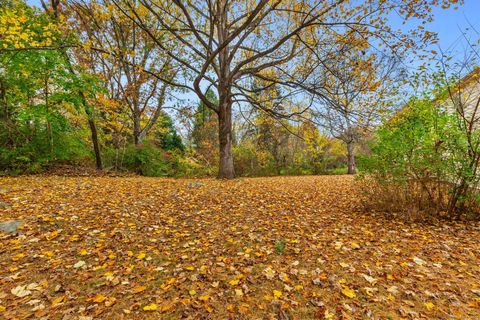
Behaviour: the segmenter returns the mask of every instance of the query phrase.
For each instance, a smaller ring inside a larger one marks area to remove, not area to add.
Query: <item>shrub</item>
[[[46,166],[58,162],[76,162],[90,156],[88,149],[82,140],[82,134],[72,128],[66,118],[59,113],[53,112],[48,113],[40,107],[31,107],[30,109],[20,112],[17,116],[14,132],[7,133],[6,123],[0,121],[0,132],[5,133],[0,135],[0,170],[8,171],[10,173],[18,173],[22,172],[33,173],[40,171]]]
[[[177,155],[178,159],[178,167],[175,173],[175,176],[180,177],[208,177],[215,176],[216,172],[218,171],[216,167],[208,166],[205,165],[195,159],[191,157],[187,157],[182,155]]]
[[[375,141],[372,146],[373,155],[361,159],[361,166],[367,175],[363,179],[370,207],[386,211],[402,211],[418,217],[430,214],[453,217],[459,217],[462,213],[478,214],[478,189],[479,183],[478,166],[480,139],[479,133],[464,125],[462,114],[454,107],[425,99],[413,101],[393,118],[377,130]]]
[[[123,160],[120,165],[120,167],[146,176],[166,176],[173,175],[178,165],[177,158],[171,154],[164,151],[148,143],[139,146],[131,145],[126,148],[123,155]]]

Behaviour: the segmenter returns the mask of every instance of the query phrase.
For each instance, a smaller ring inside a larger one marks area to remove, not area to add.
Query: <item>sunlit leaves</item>
[[[155,304],[150,304],[143,307],[144,312],[145,311],[156,311],[158,308],[159,307]]]
[[[259,314],[275,317],[280,311],[301,319],[306,312],[319,313],[328,318],[338,310],[351,318],[360,318],[364,309],[379,317],[402,317],[412,311],[434,318],[441,314],[453,314],[450,299],[459,300],[456,310],[460,316],[473,312],[479,290],[475,277],[479,270],[474,252],[476,231],[461,224],[439,224],[434,228],[384,219],[358,210],[360,202],[352,180],[346,176],[254,178],[232,181],[202,180],[204,188],[187,188],[191,180],[175,179],[84,177],[43,177],[2,178],[2,187],[7,189],[6,200],[12,203],[12,209],[0,209],[4,215],[38,219],[33,223],[26,223],[22,237],[1,240],[4,251],[0,258],[7,281],[2,286],[2,316],[18,317],[33,311],[62,317],[73,309],[83,317],[175,318],[179,312],[192,317],[215,317],[220,314],[253,318]],[[275,239],[283,239],[287,245],[282,253],[275,252]],[[45,235],[61,230],[55,238],[47,240]],[[73,268],[78,261],[86,261],[82,268]],[[11,260],[20,253],[26,254],[16,262]],[[460,290],[452,292],[446,282]],[[437,292],[447,292],[448,300]],[[136,259],[140,253],[145,253],[144,259]],[[50,258],[44,252],[54,252]],[[88,251],[83,257],[78,253]]]
[[[46,14],[42,14],[19,2],[14,6],[5,6],[0,9],[0,38],[0,50],[10,48],[18,49],[51,46],[58,36],[58,26],[50,20]]]

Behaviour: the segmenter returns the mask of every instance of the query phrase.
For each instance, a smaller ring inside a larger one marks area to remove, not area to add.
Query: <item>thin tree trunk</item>
[[[350,174],[355,174],[356,172],[356,165],[355,158],[353,141],[349,141],[348,143],[347,141],[347,157],[348,169],[347,173]]]
[[[90,107],[83,92],[80,92],[83,107],[88,119],[89,128],[91,133],[91,138],[96,162],[96,166],[97,170],[103,170],[103,165],[100,150],[97,128],[95,123],[93,110]],[[70,71],[73,75],[74,71],[72,67]],[[71,67],[70,62],[69,65]]]
[[[83,91],[80,91],[80,94],[84,110],[88,118],[88,122],[91,133],[92,142],[96,161],[96,166],[97,170],[103,170],[103,167],[100,150],[97,130],[94,118],[94,115],[88,103]],[[71,61],[66,49],[61,49],[60,53],[61,52],[67,64],[69,71],[72,75],[76,75],[75,71],[71,63]],[[53,0],[49,3],[54,14],[54,18],[57,19],[58,17],[58,7],[61,0]],[[41,0],[42,6],[47,13],[49,11],[49,7],[45,1]]]
[[[134,143],[137,147],[138,146],[142,144],[143,137],[141,135],[141,129],[140,116],[138,111],[136,110],[135,109],[133,116],[133,129]]]
[[[90,130],[93,148],[96,162],[96,166],[97,170],[103,170],[103,166],[100,149],[96,124],[94,118],[94,114],[89,105],[83,91],[80,91],[79,94],[81,98],[82,104],[83,107],[88,119],[89,128]],[[61,50],[67,64],[69,71],[72,75],[76,75],[75,71],[72,66],[70,58],[65,50]]]
[[[235,175],[234,168],[232,149],[232,105],[228,101],[220,102],[219,108],[220,107],[218,118],[219,124],[219,136],[220,158],[218,178],[223,179],[233,179]]]
[[[45,77],[44,84],[45,103],[46,113],[47,131],[50,149],[50,155],[52,156],[54,152],[53,132],[52,129],[51,123],[49,117],[49,111],[50,113],[49,106],[49,100],[48,81],[48,77]]]
[[[101,157],[100,153],[100,149],[98,139],[98,137],[96,125],[92,118],[88,120],[88,121],[91,133],[92,142],[93,144],[96,161],[96,168],[99,170],[103,170],[103,166]]]

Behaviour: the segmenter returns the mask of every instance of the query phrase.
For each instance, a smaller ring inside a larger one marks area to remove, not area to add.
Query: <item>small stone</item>
[[[198,188],[204,186],[204,183],[200,182],[192,182],[188,184],[187,187],[190,188]]]
[[[413,260],[416,264],[421,266],[426,264],[427,263],[423,260],[417,257],[414,257]]]
[[[0,222],[0,231],[7,233],[13,234],[17,234],[19,233],[17,229],[24,224],[23,223],[21,220],[7,220],[9,221]]]

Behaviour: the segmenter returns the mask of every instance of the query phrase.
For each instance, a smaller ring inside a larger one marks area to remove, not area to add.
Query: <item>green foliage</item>
[[[77,79],[70,78],[61,58],[56,52],[46,51],[24,51],[13,54],[1,54],[0,59],[0,97],[1,102],[0,123],[0,145],[1,153],[0,170],[31,171],[36,171],[46,164],[56,161],[75,161],[89,155],[85,143],[85,136],[83,128],[73,128],[67,114],[68,109],[72,115],[76,115],[76,111],[72,102],[75,92],[70,90],[66,84],[73,84]]]
[[[480,136],[478,131],[465,126],[460,113],[455,111],[457,107],[447,101],[433,102],[429,99],[413,100],[390,121],[383,125],[376,133],[376,139],[372,146],[373,153],[371,157],[361,158],[361,168],[381,187],[377,189],[369,187],[369,191],[391,192],[391,199],[372,193],[372,199],[383,199],[385,203],[395,204],[397,210],[403,206],[407,209],[414,205],[416,210],[422,212],[448,213],[450,215],[456,215],[471,210],[476,210],[478,203],[475,199],[479,182],[478,169],[478,159]]]
[[[286,244],[284,240],[276,240],[275,243],[275,249],[278,254],[280,254],[284,252]]]
[[[131,145],[127,147],[124,153],[121,168],[123,168],[136,173],[147,176],[168,176],[173,174],[177,165],[177,158],[150,144],[147,143],[139,146]]]
[[[171,151],[175,150],[184,151],[185,147],[180,136],[178,134],[174,126],[172,119],[168,114],[164,112],[158,122],[156,126],[160,128],[156,133],[156,138],[160,147],[164,150]]]
[[[2,143],[0,147],[0,170],[6,170],[33,172],[40,170],[43,166],[55,161],[77,161],[89,156],[83,141],[79,137],[79,133],[74,131],[65,117],[59,113],[47,112],[43,106],[36,106],[17,113],[16,119],[20,124],[13,128],[9,127],[5,122],[0,122],[0,140]],[[10,134],[9,130],[15,132],[15,134]]]

